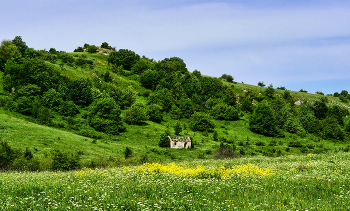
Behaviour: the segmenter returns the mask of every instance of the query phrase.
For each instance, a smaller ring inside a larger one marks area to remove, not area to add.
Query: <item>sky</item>
[[[219,77],[223,74],[231,74],[235,81],[256,85],[260,80],[267,85],[272,84],[274,88],[284,86],[289,90],[298,91],[302,89],[312,93],[319,91],[329,95],[344,90],[350,91],[350,2],[343,0],[328,1],[324,0],[229,0],[125,0],[0,0],[0,40],[12,39],[16,36],[21,36],[28,46],[37,49],[54,49],[70,52],[85,43],[96,45],[106,42],[117,49],[128,49],[157,61],[174,56],[182,58],[191,72],[196,69],[204,75]]]

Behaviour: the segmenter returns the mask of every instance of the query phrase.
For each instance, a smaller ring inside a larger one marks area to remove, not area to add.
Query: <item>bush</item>
[[[162,107],[156,104],[152,104],[147,107],[147,115],[149,116],[149,120],[154,122],[158,122],[158,123],[162,121],[163,120],[163,116]]]
[[[326,139],[330,139],[338,141],[340,140],[340,141],[344,140],[345,136],[345,135],[338,123],[338,121],[333,117],[328,117],[322,121],[322,138]]]
[[[127,146],[124,151],[124,155],[125,159],[132,157],[133,151],[132,153],[132,148]]]
[[[239,118],[237,110],[232,106],[229,106],[223,103],[218,103],[220,104],[215,105],[212,110],[212,117],[213,115],[214,119],[223,120],[229,120],[233,121],[234,120],[238,120]]]
[[[277,130],[277,125],[274,118],[272,110],[266,101],[262,101],[264,102],[259,103],[255,109],[254,112],[251,117],[249,122],[250,130],[253,132],[264,135],[269,136],[279,136],[282,134]]]
[[[52,161],[51,168],[52,170],[67,171],[76,169],[80,167],[79,163],[80,159],[80,156],[76,153],[72,153],[64,151],[61,151],[56,149],[51,152]]]
[[[95,130],[112,134],[116,135],[120,133],[121,132],[125,131],[125,127],[123,124],[121,117],[120,118],[121,111],[119,107],[112,98],[101,98],[93,102],[89,108],[88,117],[88,121],[91,127],[95,128]]]
[[[210,118],[210,115],[202,112],[196,112],[198,113],[194,113],[191,117],[190,124],[190,128],[194,131],[207,131],[212,132],[215,127],[215,125]]]
[[[217,159],[236,158],[239,157],[236,151],[236,146],[233,144],[228,144],[221,142],[220,145],[219,149],[215,151],[214,157]]]
[[[73,51],[76,52],[84,52],[84,49],[80,46],[78,47]]]
[[[169,110],[170,116],[172,119],[180,119],[182,117],[182,113],[180,108],[179,108],[174,104],[173,104],[170,111]]]
[[[144,105],[140,103],[136,102],[138,103],[133,104],[130,108],[125,111],[125,122],[128,124],[140,124],[144,121],[147,121],[149,117],[147,115],[147,111]]]
[[[175,125],[173,126],[175,133],[175,135],[179,135],[182,131],[182,127],[180,121],[176,121]]]
[[[140,60],[140,56],[133,51],[126,49],[120,49],[120,50],[110,53],[110,54],[107,60],[108,62],[109,63],[118,66],[116,67],[122,66],[126,70],[130,70],[135,63]]]
[[[73,81],[70,88],[70,98],[75,104],[80,105],[85,107],[90,105],[92,103],[93,99],[92,92],[91,90],[92,86],[89,80],[82,79],[78,79],[78,80]]]
[[[267,86],[263,83],[265,82],[260,82],[259,80],[258,85],[260,87],[264,87]]]
[[[64,116],[69,117],[67,116],[73,117],[77,114],[80,113],[78,108],[74,103],[73,101],[62,101],[58,109],[59,113]]]
[[[170,145],[170,140],[168,136],[168,134],[164,133],[163,132],[160,136],[160,139],[158,143],[158,146],[163,148],[168,147],[169,149]]]
[[[22,152],[18,149],[15,148],[15,149],[10,146],[9,146],[7,141],[0,141],[0,168],[5,170],[9,170],[11,168],[12,164],[16,158],[18,158],[22,156]]]
[[[132,66],[131,70],[132,74],[141,74],[146,71],[150,69],[153,69],[153,65],[154,66],[152,62],[147,59],[143,58],[139,60]]]
[[[58,110],[58,108],[61,103],[62,99],[60,93],[56,92],[56,90],[54,89],[49,89],[48,91],[43,93],[42,97],[42,101],[43,105],[51,109]]]
[[[97,46],[93,45],[91,45],[87,48],[87,52],[92,53],[96,53],[98,49]]]
[[[111,45],[110,47],[109,44],[107,42],[103,42],[100,47],[103,48],[108,49],[112,49]]]
[[[51,125],[52,123],[52,116],[51,112],[48,108],[44,107],[40,107],[38,111],[37,117],[37,121],[41,124],[47,125]]]

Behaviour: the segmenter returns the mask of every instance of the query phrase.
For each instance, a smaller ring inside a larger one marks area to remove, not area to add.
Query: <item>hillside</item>
[[[183,60],[177,57],[167,58],[161,61],[155,61],[132,51],[124,49],[115,50],[105,43],[104,48],[85,45],[76,49],[77,52],[68,53],[52,48],[48,51],[29,48],[24,42],[3,41],[0,48],[0,80],[0,133],[2,144],[7,143],[15,153],[17,148],[21,151],[2,165],[4,169],[13,168],[13,160],[20,159],[14,168],[32,169],[30,162],[31,157],[25,157],[29,152],[38,162],[36,169],[52,169],[56,158],[61,162],[56,169],[66,170],[79,167],[97,167],[131,165],[153,162],[187,161],[201,159],[244,157],[260,155],[274,157],[285,155],[348,151],[350,125],[348,120],[350,95],[345,91],[336,96],[327,96],[258,86],[235,82],[225,77],[218,78],[201,75],[200,71],[189,72]],[[163,134],[174,135],[176,126],[181,129],[179,135],[192,137],[195,148],[187,150],[183,149],[175,150],[158,146]],[[74,165],[65,166],[64,160],[71,160]],[[131,155],[126,153],[125,149],[131,149]],[[28,161],[20,160],[23,155]]]

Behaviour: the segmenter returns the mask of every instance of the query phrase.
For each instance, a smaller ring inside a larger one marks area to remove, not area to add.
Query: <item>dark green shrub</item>
[[[78,47],[73,51],[76,52],[84,52],[84,51],[83,47],[80,46]]]
[[[78,136],[79,135],[95,139],[100,139],[102,138],[101,134],[100,134],[97,132],[93,130],[81,130],[78,132]]]
[[[218,141],[218,134],[216,130],[214,130],[213,135],[213,141]]]
[[[143,58],[139,60],[132,66],[131,70],[132,74],[141,74],[146,71],[150,69],[153,69],[153,65],[154,66],[152,62],[147,59]]]
[[[180,121],[176,121],[175,125],[173,126],[175,133],[175,135],[179,135],[182,131],[181,121],[180,123]]]
[[[320,100],[319,100],[315,102],[313,107],[314,113],[316,118],[321,120],[325,118],[326,118],[328,110],[328,108],[325,102],[326,101]]]
[[[124,155],[125,159],[132,157],[133,151],[132,153],[132,148],[127,146],[126,148],[125,146]]]
[[[333,117],[328,117],[322,121],[322,129],[321,134],[322,132],[322,138],[327,139],[335,140],[336,141],[340,141],[344,140],[345,136],[344,132],[343,131],[339,125],[337,120]]]
[[[192,115],[194,111],[194,107],[193,102],[189,99],[181,98],[180,102],[179,103],[179,107],[181,111],[182,115],[184,118],[188,118]]]
[[[108,49],[112,49],[111,45],[110,47],[109,44],[107,42],[103,42],[100,47],[103,48]]]
[[[47,107],[54,110],[59,110],[58,106],[59,107],[62,101],[61,94],[59,93],[54,89],[49,89],[48,91],[43,93],[42,98],[42,104]]]
[[[80,162],[80,156],[76,153],[72,153],[65,151],[61,151],[56,149],[51,152],[52,163],[51,164],[51,169],[54,170],[65,171],[72,170],[76,169],[80,167],[79,160]]]
[[[78,108],[74,103],[73,101],[61,101],[60,106],[59,104],[58,112],[62,115],[68,117],[68,116],[73,117],[77,114],[80,113]]]
[[[164,147],[162,148],[168,147],[169,149],[170,145],[170,140],[168,136],[168,134],[164,133],[163,132],[160,136],[160,141],[159,139],[158,146],[160,147]]]
[[[142,72],[139,78],[139,80],[142,86],[148,89],[150,89],[154,90],[158,84],[161,79],[161,77],[160,73],[155,70],[148,69],[148,70]]]
[[[144,121],[147,121],[149,117],[147,116],[147,112],[146,108],[143,104],[136,102],[138,103],[133,104],[130,108],[125,111],[125,122],[128,124],[140,124]]]
[[[51,125],[52,121],[52,114],[50,110],[48,108],[44,107],[40,107],[38,111],[37,118],[35,119],[39,122],[38,123],[46,125]]]
[[[162,121],[163,120],[163,116],[162,107],[156,104],[152,104],[147,107],[147,115],[149,116],[149,120],[154,122],[158,122],[158,123]]]
[[[98,49],[97,46],[93,45],[91,45],[87,48],[87,52],[92,53],[96,53]]]
[[[221,142],[218,150],[216,150],[214,154],[214,158],[219,159],[234,158],[238,157],[238,155],[236,151],[236,146],[233,144],[229,144]]]
[[[169,112],[172,119],[180,119],[182,117],[182,113],[180,108],[179,108],[174,104],[173,104],[170,111]]]
[[[210,115],[202,112],[196,112],[191,116],[190,123],[190,128],[194,131],[205,131],[212,132],[215,127],[215,125],[210,118]]]
[[[120,118],[121,111],[119,107],[112,98],[100,98],[102,99],[98,99],[91,104],[89,108],[88,117],[88,121],[91,127],[95,128],[95,130],[112,134],[116,135],[120,133],[121,132],[125,131],[125,127],[123,124],[121,117]]]
[[[300,141],[290,141],[288,144],[289,147],[293,147],[298,148],[304,147],[303,146]]]
[[[266,101],[263,101],[257,105],[251,117],[249,122],[250,130],[253,132],[264,135],[273,137],[276,136],[280,136],[281,134],[277,128],[277,126],[274,118],[273,113],[270,107]]]
[[[92,103],[93,99],[92,92],[91,90],[92,86],[89,80],[87,80],[82,78],[74,81],[73,81],[70,87],[70,99],[76,104],[84,107],[88,106]]]
[[[265,146],[265,143],[262,141],[257,141],[255,145],[258,146]]]
[[[122,65],[125,69],[126,70],[130,70],[135,63],[140,60],[140,56],[133,51],[126,49],[120,49],[120,50],[110,53],[108,59],[107,58],[108,63],[115,65],[118,67]]]
[[[259,80],[258,85],[260,87],[265,87],[266,86],[263,81],[261,83]]]
[[[22,152],[19,149],[13,148],[10,146],[9,146],[7,141],[0,141],[0,169],[2,169],[7,170],[11,168],[12,164],[16,158],[18,158],[22,156]]]

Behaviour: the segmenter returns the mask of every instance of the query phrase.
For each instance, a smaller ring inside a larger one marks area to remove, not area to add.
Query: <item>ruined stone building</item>
[[[178,149],[181,148],[191,148],[191,139],[189,137],[179,136],[168,136],[170,140],[170,148]]]

